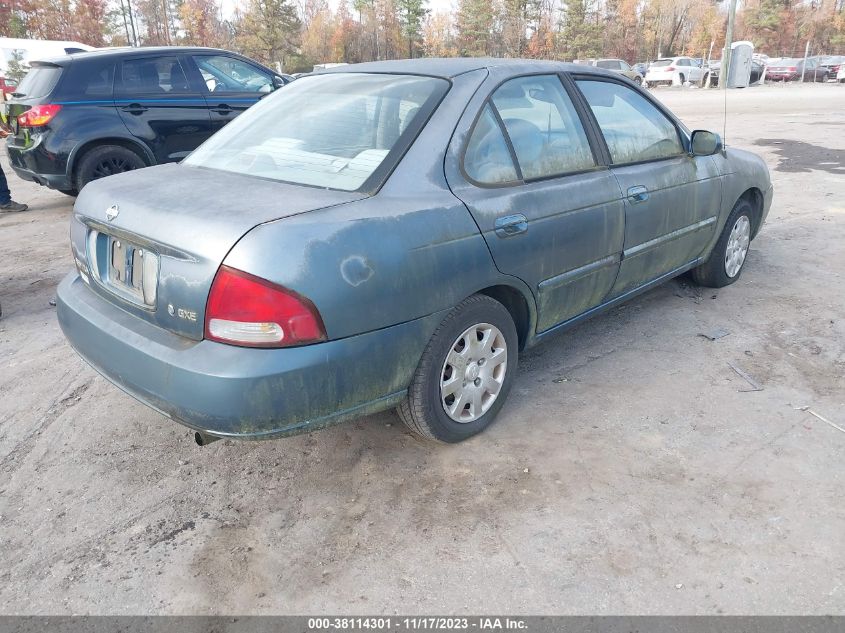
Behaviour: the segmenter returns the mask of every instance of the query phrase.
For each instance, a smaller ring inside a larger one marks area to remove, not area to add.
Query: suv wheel
[[[122,146],[110,145],[103,145],[90,150],[81,158],[76,173],[76,190],[81,190],[88,183],[94,180],[112,175],[146,167],[144,160],[134,152]]]
[[[517,366],[518,340],[515,324],[508,310],[499,302],[485,295],[473,295],[455,307],[437,328],[423,354],[409,388],[407,397],[397,409],[401,419],[413,433],[423,438],[450,443],[462,441],[480,432],[490,425],[504,404],[512,385]]]

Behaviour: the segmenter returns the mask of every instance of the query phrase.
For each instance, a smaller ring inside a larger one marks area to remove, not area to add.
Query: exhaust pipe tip
[[[195,441],[198,446],[206,446],[223,438],[196,431],[194,437]]]

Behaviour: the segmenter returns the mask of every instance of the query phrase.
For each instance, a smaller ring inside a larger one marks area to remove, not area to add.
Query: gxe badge
[[[109,222],[113,221],[119,214],[120,210],[119,211],[119,206],[115,204],[109,207],[106,212],[106,217]]]

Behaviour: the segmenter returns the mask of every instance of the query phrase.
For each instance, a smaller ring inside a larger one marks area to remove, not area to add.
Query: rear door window
[[[506,140],[490,105],[486,104],[474,128],[465,152],[464,167],[467,176],[478,183],[487,184],[499,184],[518,181],[518,176]]]
[[[177,57],[173,56],[162,56],[145,58],[125,60],[122,65],[121,84],[121,93],[128,96],[139,95],[156,95],[183,94],[191,92],[186,75]]]
[[[554,75],[542,75],[517,78],[504,83],[493,95],[492,101],[503,122],[515,153],[523,178],[527,180],[554,176],[586,170],[595,166],[593,154],[578,116],[558,77]]]

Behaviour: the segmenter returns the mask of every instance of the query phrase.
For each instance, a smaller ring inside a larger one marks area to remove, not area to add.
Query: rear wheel
[[[147,165],[138,154],[122,146],[110,145],[103,145],[90,150],[81,158],[76,173],[76,190],[80,190],[88,183],[94,180],[120,173],[142,168]]]
[[[729,285],[738,280],[744,265],[750,245],[753,223],[753,208],[750,202],[743,198],[736,204],[723,229],[722,233],[707,262],[692,270],[691,275],[694,281],[702,286],[718,288]]]
[[[517,365],[518,341],[514,322],[508,310],[499,302],[485,295],[473,295],[451,310],[433,335],[419,363],[405,399],[398,408],[399,416],[413,433],[423,438],[450,443],[462,441],[480,432],[490,425],[502,407],[510,391]]]
[[[643,82],[642,78],[638,76],[636,76],[633,81],[636,85],[641,86]]]

